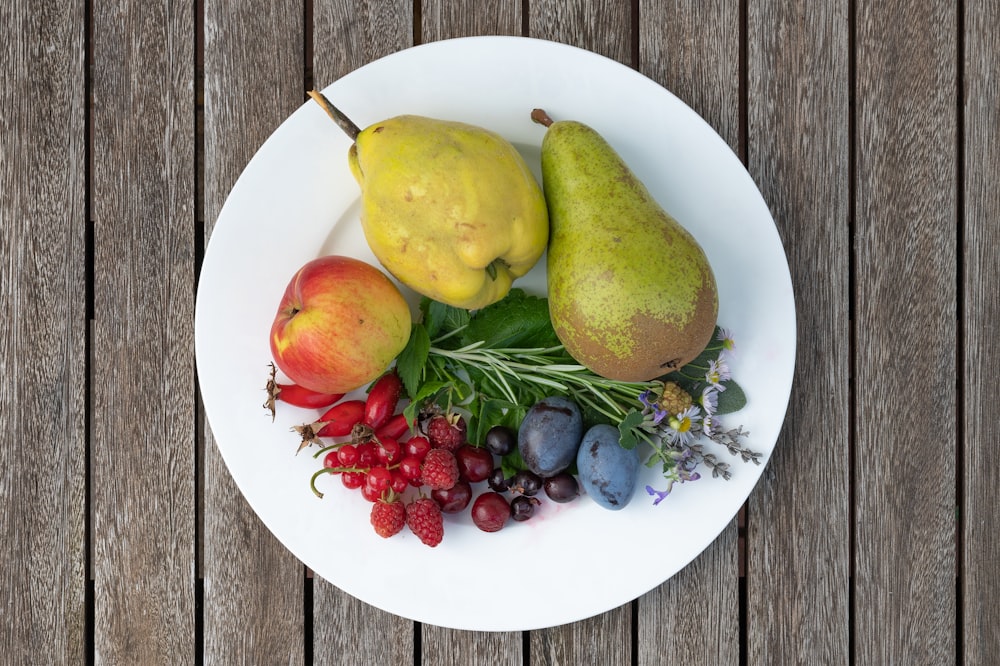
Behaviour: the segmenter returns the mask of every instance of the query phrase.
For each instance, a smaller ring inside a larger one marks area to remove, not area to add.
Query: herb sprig
[[[411,400],[404,413],[412,424],[426,402],[461,408],[468,413],[469,436],[480,442],[489,428],[500,423],[516,429],[531,405],[549,395],[562,395],[575,400],[583,412],[586,426],[602,423],[618,426],[621,446],[631,448],[645,441],[652,449],[647,465],[660,465],[669,483],[698,479],[694,467],[703,463],[717,475],[729,478],[728,464],[719,462],[692,440],[704,435],[747,461],[759,462],[760,455],[745,449],[738,440],[748,434],[741,429],[726,431],[719,429],[717,416],[742,409],[747,400],[741,388],[733,381],[722,358],[733,347],[731,338],[718,335],[698,358],[669,376],[646,382],[623,382],[600,377],[572,358],[558,340],[549,317],[547,300],[513,288],[503,300],[473,313],[424,298],[420,303],[421,319],[413,327],[408,344],[396,360],[396,369]],[[697,395],[700,405],[671,410],[659,402],[676,389],[689,399]],[[646,488],[657,504],[670,490],[662,491]]]

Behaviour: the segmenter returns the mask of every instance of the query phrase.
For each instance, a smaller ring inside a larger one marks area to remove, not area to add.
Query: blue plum
[[[518,435],[518,450],[525,464],[532,472],[544,478],[558,473],[569,467],[576,456],[583,432],[583,422],[580,410],[576,403],[569,399],[559,396],[550,396],[539,401],[529,409],[519,428]]]
[[[588,495],[601,506],[610,510],[621,510],[632,500],[637,481],[640,467],[639,453],[636,449],[625,449],[619,446],[619,430],[611,425],[595,425],[584,434],[576,459],[579,480]]]

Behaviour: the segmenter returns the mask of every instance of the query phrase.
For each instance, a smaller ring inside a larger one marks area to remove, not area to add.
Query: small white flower
[[[693,405],[675,416],[671,416],[665,421],[667,436],[671,444],[687,445],[693,439],[694,434],[701,422],[701,416],[699,408]]]
[[[705,376],[705,381],[718,391],[724,391],[725,387],[721,385],[721,382],[731,379],[731,373],[727,363],[722,357],[717,360],[709,361],[709,366]]]
[[[709,386],[704,389],[700,398],[699,402],[707,417],[715,414],[718,407],[718,390],[713,386]]]
[[[723,328],[718,332],[716,339],[722,342],[722,353],[731,356],[735,356],[736,346],[735,340],[732,332],[728,329]]]

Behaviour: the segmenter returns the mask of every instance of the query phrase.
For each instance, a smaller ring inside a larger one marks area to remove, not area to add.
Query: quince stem
[[[354,142],[361,130],[350,118],[339,109],[324,95],[316,89],[308,91],[308,95],[323,108],[323,109]]]

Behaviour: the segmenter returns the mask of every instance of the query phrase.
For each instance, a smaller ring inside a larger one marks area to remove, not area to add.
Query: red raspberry
[[[441,415],[431,417],[426,426],[427,437],[434,448],[446,449],[453,452],[459,448],[467,442],[467,426],[465,418],[455,412],[447,416]]]
[[[372,525],[378,535],[384,538],[390,537],[400,532],[406,522],[406,509],[403,503],[397,500],[389,501],[381,499],[373,503],[370,519]]]
[[[446,490],[455,486],[459,479],[459,473],[457,461],[453,453],[446,449],[432,449],[425,458],[421,467],[421,481],[433,490]]]
[[[422,497],[406,506],[406,524],[415,535],[425,544],[431,547],[437,546],[443,538],[443,517],[439,506],[430,498]]]

